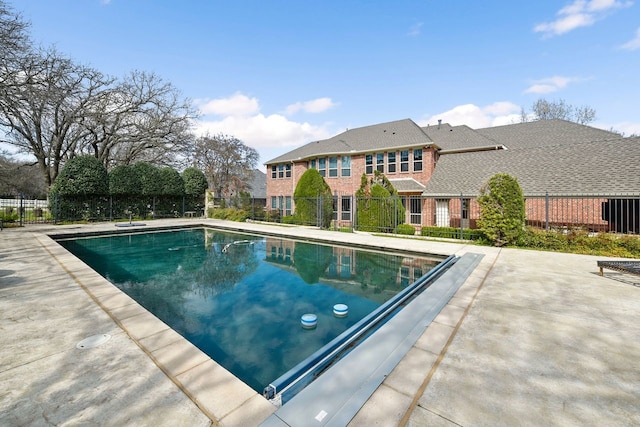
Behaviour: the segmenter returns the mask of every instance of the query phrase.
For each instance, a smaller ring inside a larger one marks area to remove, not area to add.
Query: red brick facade
[[[344,154],[350,158],[350,176],[343,176],[342,167],[343,154],[330,157],[337,157],[337,176],[329,176],[329,157],[320,156],[313,159],[289,163],[292,170],[288,173],[286,164],[282,164],[282,174],[280,164],[267,165],[267,209],[274,208],[273,202],[275,196],[275,209],[286,209],[286,198],[291,197],[291,210],[295,209],[292,199],[298,181],[302,175],[310,166],[312,161],[316,161],[316,169],[320,158],[326,158],[326,169],[324,179],[330,187],[333,194],[344,196],[354,195],[360,186],[361,176],[366,173],[366,163],[367,155],[371,155],[373,161],[370,166],[371,172],[365,175],[372,176],[379,165],[376,162],[378,154],[383,154],[384,163],[380,165],[386,177],[391,180],[396,179],[411,178],[423,184],[427,183],[432,176],[435,165],[435,149],[429,146],[396,151],[395,171],[390,171],[389,156],[389,151],[349,155]],[[408,171],[401,171],[400,151],[409,151],[407,166]],[[415,150],[422,150],[422,160],[416,160],[413,156]],[[416,163],[420,164],[422,170],[416,170]],[[272,167],[276,168],[274,173]]]

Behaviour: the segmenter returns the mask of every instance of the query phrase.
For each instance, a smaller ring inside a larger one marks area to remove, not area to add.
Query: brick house
[[[340,223],[349,223],[353,220],[354,194],[359,187],[362,174],[372,176],[375,170],[382,171],[398,191],[406,208],[406,222],[415,226],[443,226],[473,228],[479,215],[476,199],[483,184],[495,173],[507,173],[517,178],[525,194],[529,224],[550,224],[550,211],[553,215],[552,223],[562,224],[577,212],[589,212],[592,217],[580,221],[591,228],[638,232],[640,181],[640,137],[624,138],[615,133],[562,120],[548,120],[477,129],[440,123],[422,128],[408,118],[349,130],[326,140],[311,142],[267,162],[267,208],[289,215],[295,210],[293,196],[298,179],[309,168],[317,168],[334,193],[335,219]],[[627,212],[622,219],[610,210],[612,206]],[[633,194],[631,198],[617,198],[617,194]]]

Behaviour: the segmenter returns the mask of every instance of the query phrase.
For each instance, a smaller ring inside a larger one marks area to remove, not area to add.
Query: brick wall
[[[338,177],[333,177],[325,176],[325,180],[331,189],[332,193],[342,195],[353,195],[359,189],[361,176],[365,173],[366,166],[364,153],[351,156],[351,175],[348,177],[342,177],[340,159],[338,166]],[[293,196],[296,185],[300,177],[307,169],[308,161],[294,162],[292,168],[292,178],[272,178],[271,169],[271,164],[267,168],[267,203],[270,207],[270,200],[272,196]],[[426,184],[432,176],[435,165],[435,152],[433,148],[423,148],[423,157],[422,161],[423,165],[422,171],[418,172],[413,172],[413,159],[410,155],[410,172],[399,172],[400,168],[399,155],[397,162],[397,172],[391,174],[387,170],[387,154],[385,151],[385,174],[389,179],[408,178],[412,178],[421,183]]]

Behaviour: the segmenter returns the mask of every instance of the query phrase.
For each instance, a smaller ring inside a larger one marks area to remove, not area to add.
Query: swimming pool
[[[243,381],[259,392],[274,380],[362,319],[439,263],[441,259],[372,252],[340,246],[329,246],[274,237],[232,233],[218,230],[198,229],[107,236],[59,241],[62,245],[97,271]],[[299,321],[304,313],[315,313],[318,322],[314,329],[304,329]],[[332,309],[336,303],[348,305],[348,315],[344,317],[335,316]]]

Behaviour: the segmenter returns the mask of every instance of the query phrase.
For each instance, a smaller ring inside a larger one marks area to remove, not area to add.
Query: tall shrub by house
[[[135,168],[129,165],[118,165],[108,172],[109,180],[109,193],[112,197],[112,214],[114,218],[127,218],[131,216],[139,217],[145,210],[146,203],[141,201],[142,187],[141,181]]]
[[[156,203],[156,209],[160,215],[176,217],[182,216],[185,190],[184,186],[184,182],[180,174],[174,169],[170,167],[164,167],[159,169],[160,187],[160,192],[161,196]]]
[[[333,197],[329,186],[324,179],[316,169],[309,169],[300,177],[294,193],[295,211],[296,220],[304,224],[313,224],[323,228],[328,228],[331,223],[333,215]]]
[[[205,203],[205,193],[208,188],[208,183],[205,174],[200,170],[191,166],[183,171],[182,176],[184,182],[185,196],[185,211],[195,211],[200,213],[203,211]]]
[[[395,189],[388,179],[380,171],[375,171],[374,176],[369,179],[366,174],[362,175],[360,188],[356,191],[357,229],[363,231],[368,231],[391,232],[400,224],[404,222],[405,216],[405,209]]]
[[[481,217],[479,221],[479,225],[484,234],[497,246],[513,244],[523,235],[525,228],[525,203],[522,189],[515,178],[507,174],[495,174],[481,189],[481,194],[478,200],[480,207]]]
[[[50,208],[57,219],[74,220],[101,220],[106,218],[108,214],[108,205],[109,183],[107,171],[102,163],[94,157],[87,155],[72,158],[66,163],[51,187],[50,192]]]
[[[129,165],[117,165],[108,173],[109,181],[109,194],[118,196],[127,195],[137,195],[141,194],[141,182],[135,169]]]
[[[162,194],[163,183],[159,168],[147,162],[138,162],[132,166],[137,174],[141,184],[141,194],[147,196],[157,196]]]

